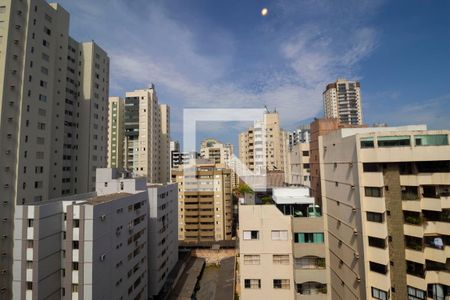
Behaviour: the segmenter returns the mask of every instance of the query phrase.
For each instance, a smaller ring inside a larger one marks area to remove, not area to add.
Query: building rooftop
[[[426,131],[428,126],[424,125],[405,125],[407,126],[387,127],[377,127],[355,128],[343,128],[339,130],[340,134],[342,137],[346,137],[358,134],[374,133],[383,132],[391,132],[396,133],[394,132],[411,131]]]
[[[133,194],[127,193],[114,193],[112,194],[104,195],[100,196],[96,196],[85,200],[85,202],[94,205],[109,202],[128,197],[129,196]],[[81,204],[84,202],[80,203]]]
[[[304,187],[297,187],[293,188],[273,188],[273,201],[277,204],[314,204],[314,198],[310,196],[309,188]]]

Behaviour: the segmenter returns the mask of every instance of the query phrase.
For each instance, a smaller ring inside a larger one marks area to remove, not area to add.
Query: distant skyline
[[[385,122],[391,125],[426,123],[432,129],[450,129],[450,91],[450,20],[447,15],[450,10],[450,1],[388,1],[366,0],[324,1],[315,0],[297,1],[282,0],[216,1],[177,1],[63,0],[58,2],[71,13],[71,34],[79,40],[94,39],[111,57],[110,96],[123,96],[126,91],[148,87],[153,82],[156,86],[160,102],[171,105],[172,139],[182,140],[182,108],[229,107],[261,108],[265,105],[280,112],[283,127],[289,130],[322,115],[322,93],[327,83],[342,77],[361,81],[364,122],[368,124]],[[197,138],[212,137],[237,145],[237,134],[249,124],[214,126],[201,126]],[[266,6],[269,13],[263,18],[261,11]]]

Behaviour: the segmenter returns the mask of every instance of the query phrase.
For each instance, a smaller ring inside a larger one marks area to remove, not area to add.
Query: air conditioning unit
[[[354,256],[356,259],[359,259],[359,254],[360,253],[356,252],[355,251]]]
[[[361,279],[358,275],[356,278],[357,283],[358,282],[362,281],[361,280]]]
[[[354,190],[355,188],[355,186],[353,185],[351,185],[351,190]]]
[[[104,254],[103,253],[100,257],[100,261],[102,261],[102,262],[106,259],[106,255]]]
[[[352,212],[356,212],[356,207],[352,207]]]
[[[355,236],[358,235],[358,231],[355,227],[353,230],[353,232]]]
[[[351,162],[349,162],[349,167],[352,167],[353,165],[353,163]]]
[[[106,217],[106,215],[101,215],[100,218],[101,221],[105,221]]]

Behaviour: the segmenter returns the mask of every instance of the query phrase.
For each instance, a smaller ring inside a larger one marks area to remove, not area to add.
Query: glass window
[[[305,282],[300,284],[296,284],[297,293],[304,295],[327,294],[327,285],[318,282],[314,282],[310,281],[312,282]]]
[[[243,234],[243,239],[246,240],[258,240],[259,238],[259,231],[244,231]]]
[[[368,239],[369,246],[385,249],[386,247],[386,240],[384,239],[369,236]]]
[[[260,289],[261,287],[261,280],[259,279],[244,279],[244,287],[247,289]]]
[[[382,188],[378,187],[365,187],[365,196],[370,197],[382,197]]]
[[[289,255],[287,254],[285,255],[273,255],[273,263],[276,264],[281,264],[288,265],[290,260],[289,259]]]
[[[259,265],[260,263],[260,255],[244,255],[244,264],[247,265]]]
[[[276,289],[290,289],[290,280],[288,279],[274,279],[273,282],[273,288]]]
[[[408,295],[408,299],[411,300],[423,300],[427,298],[425,298],[426,292],[423,290],[422,290],[409,286],[407,286]]]
[[[288,234],[287,230],[272,230],[271,234],[272,238],[272,240],[287,240],[288,238]]]
[[[322,233],[295,233],[294,236],[295,243],[323,243],[324,241],[324,234]]]
[[[363,171],[366,172],[380,172],[380,169],[378,164],[376,163],[363,163]]]
[[[388,292],[384,291],[383,290],[372,287],[371,289],[372,293],[372,297],[376,299],[386,300],[389,299],[389,295]]]
[[[372,137],[364,137],[366,138],[361,138],[360,141],[361,148],[374,148],[374,138]]]
[[[414,136],[416,146],[434,146],[449,145],[448,140],[448,135],[444,134],[438,134],[436,135],[418,135]]]
[[[404,200],[418,200],[419,198],[418,187],[416,186],[401,186],[401,199]]]
[[[387,266],[388,265],[385,265],[370,261],[369,263],[370,269],[371,271],[376,272],[382,274],[387,274],[388,269]]]
[[[367,220],[373,222],[383,223],[384,219],[384,217],[383,213],[369,212],[367,212]]]
[[[296,268],[305,269],[311,269],[324,268],[325,266],[325,258],[323,258],[315,256],[306,256],[299,258],[295,258],[295,266]]]
[[[378,142],[378,147],[387,147],[406,146],[410,146],[410,136],[380,136],[377,138]]]

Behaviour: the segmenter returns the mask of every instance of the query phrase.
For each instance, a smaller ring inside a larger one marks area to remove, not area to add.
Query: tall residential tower
[[[35,203],[44,200],[70,194],[93,191],[95,187],[95,168],[106,166],[107,146],[107,121],[109,74],[109,59],[107,53],[93,42],[80,43],[69,37],[69,13],[57,4],[48,4],[45,0],[25,1],[4,0],[0,4],[0,167],[0,197],[1,201],[0,218],[2,222],[0,229],[1,240],[0,247],[0,299],[11,299],[13,231],[13,218],[16,205]]]
[[[359,81],[351,81],[344,79],[338,79],[336,82],[328,84],[325,91],[323,93],[324,113],[326,118],[337,118],[339,122],[344,124],[359,125],[363,124],[360,85]]]
[[[170,110],[168,106],[163,104],[159,104],[154,85],[147,89],[137,90],[131,92],[127,92],[124,100],[112,96],[109,105],[110,116],[112,119],[109,124],[109,141],[108,162],[113,166],[127,169],[132,172],[137,176],[146,176],[148,181],[154,183],[165,183],[170,181],[170,151],[169,146],[170,138],[169,134],[170,128]],[[121,107],[123,100],[123,110]]]

